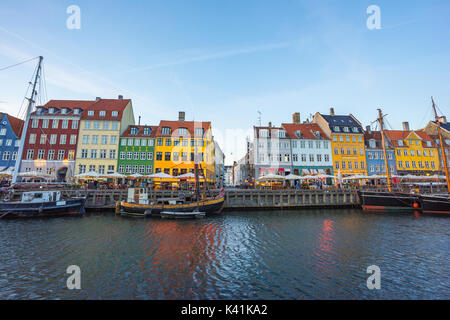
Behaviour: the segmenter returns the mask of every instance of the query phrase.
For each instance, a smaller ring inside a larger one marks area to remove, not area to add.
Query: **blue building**
[[[14,168],[17,157],[22,129],[23,129],[24,121],[12,116],[5,113],[0,113],[0,170],[5,170],[9,168]]]
[[[373,131],[367,126],[364,136],[365,145],[366,153],[367,171],[369,176],[376,175],[385,175],[386,173],[385,162],[383,150],[381,132],[379,131]],[[396,168],[395,153],[394,149],[388,144],[387,140],[385,140],[386,144],[386,152],[388,159],[389,170],[391,175],[397,174]]]

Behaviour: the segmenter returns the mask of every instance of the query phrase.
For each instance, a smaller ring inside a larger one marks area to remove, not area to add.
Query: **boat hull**
[[[5,202],[0,203],[0,219],[34,218],[56,217],[63,216],[75,216],[85,214],[85,204],[86,198],[77,198],[73,199],[38,203]]]
[[[201,201],[185,204],[163,205],[152,205],[138,204],[123,202],[118,203],[117,209],[120,214],[125,216],[142,217],[155,216],[160,217],[162,211],[190,212],[196,211],[205,212],[206,215],[217,213],[220,213],[223,208],[225,202],[223,197],[218,199],[214,199]]]
[[[411,194],[390,192],[374,192],[358,191],[358,194],[362,208],[366,211],[376,211],[380,212],[393,211],[413,211],[421,209],[421,203],[419,199],[419,196]]]
[[[430,196],[421,196],[422,207],[423,213],[443,214],[450,215],[450,198],[446,197]]]

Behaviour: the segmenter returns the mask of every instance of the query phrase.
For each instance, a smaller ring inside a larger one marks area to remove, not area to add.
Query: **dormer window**
[[[130,134],[133,135],[137,135],[138,133],[138,128],[134,127],[133,126],[130,130]]]
[[[345,132],[350,132],[349,128],[348,127],[344,127],[343,130]]]
[[[161,131],[163,135],[169,135],[171,133],[171,129],[168,127],[162,127]]]
[[[370,148],[376,148],[376,141],[372,139],[370,141],[369,139],[369,144]]]
[[[187,135],[188,131],[187,132],[187,128],[179,128],[177,129],[178,135],[185,136],[183,135]]]
[[[402,140],[398,140],[398,144],[399,146],[403,146],[403,141]]]
[[[106,115],[106,111],[103,111],[103,110],[99,112],[100,117],[105,117]]]
[[[94,111],[93,110],[89,110],[88,112],[88,116],[94,116]]]
[[[196,128],[195,131],[195,136],[203,136],[204,132],[204,129],[202,128]]]
[[[80,109],[76,108],[75,110],[74,108],[74,114],[76,115],[80,114]]]
[[[335,126],[334,129],[335,132],[340,132],[340,130],[339,126]]]
[[[358,133],[359,132],[358,127],[353,127],[353,129],[352,129],[354,133]]]
[[[117,117],[118,115],[118,111],[112,111],[112,117]]]
[[[295,135],[299,138],[303,137],[302,136],[300,130],[297,130],[295,133]]]
[[[432,146],[431,141],[427,141],[426,143],[427,147],[431,147]]]
[[[55,109],[52,107],[49,108],[49,113],[51,114],[55,113]]]
[[[269,135],[269,133],[267,129],[261,129],[259,132],[261,137],[268,137]]]
[[[152,131],[151,128],[147,127],[146,126],[143,130],[143,135],[150,135]]]

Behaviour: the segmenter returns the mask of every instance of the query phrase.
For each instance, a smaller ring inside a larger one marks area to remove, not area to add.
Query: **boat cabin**
[[[149,204],[148,197],[148,192],[147,188],[128,188],[128,193],[127,202],[130,203],[145,204]]]
[[[32,191],[30,192],[23,192],[22,195],[21,202],[24,203],[35,203],[48,202],[59,201],[61,197],[61,192],[59,191]]]

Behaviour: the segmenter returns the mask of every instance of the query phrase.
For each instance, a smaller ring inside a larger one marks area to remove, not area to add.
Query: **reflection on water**
[[[82,218],[67,218],[27,221],[0,221],[0,298],[5,299],[339,299],[377,299],[450,298],[449,248],[450,244],[450,220],[442,217],[433,217],[414,214],[386,214],[364,213],[358,210],[302,210],[293,211],[235,212],[198,220],[187,221],[126,219],[109,214],[89,215]],[[66,290],[66,267],[75,264],[81,267],[81,290]],[[366,286],[367,267],[374,264],[380,266],[382,278],[382,290],[368,290]]]

